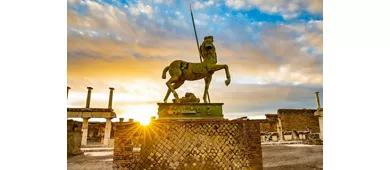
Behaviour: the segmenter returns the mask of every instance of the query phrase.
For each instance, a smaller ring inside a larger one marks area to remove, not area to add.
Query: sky
[[[219,64],[228,64],[232,80],[230,86],[224,86],[225,74],[223,70],[215,72],[209,90],[211,102],[224,103],[223,110],[225,118],[234,118],[246,116],[250,118],[263,118],[265,114],[276,114],[277,109],[296,108],[316,108],[314,92],[319,91],[322,105],[323,89],[323,0],[213,0],[206,1],[190,0],[103,0],[91,1],[67,0],[67,86],[71,87],[68,99],[68,107],[85,107],[88,86],[93,87],[91,103],[91,107],[103,108],[108,106],[109,87],[115,87],[113,107],[119,118],[136,118],[140,115],[157,116],[157,102],[162,102],[167,90],[165,80],[161,78],[162,70],[174,60],[183,60],[191,62],[200,62],[189,9],[191,3],[198,36],[201,44],[204,36],[213,35]],[[203,98],[204,80],[186,82],[177,91],[181,98],[187,92],[193,92],[197,97]],[[171,94],[169,102],[174,98]]]

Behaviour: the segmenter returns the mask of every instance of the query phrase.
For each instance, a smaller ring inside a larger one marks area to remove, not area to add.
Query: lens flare
[[[135,122],[140,122],[141,125],[145,126],[149,125],[151,121],[151,117],[156,115],[155,114],[157,109],[155,107],[157,106],[143,105],[136,105],[132,106],[128,106],[126,114],[126,117],[130,117],[134,119]]]
[[[151,118],[149,117],[142,117],[142,118],[137,121],[139,121],[141,125],[145,126],[149,125],[149,124],[151,120]]]

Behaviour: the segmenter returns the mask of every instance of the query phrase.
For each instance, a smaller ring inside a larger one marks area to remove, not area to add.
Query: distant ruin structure
[[[116,114],[112,108],[112,104],[113,94],[114,88],[110,87],[109,103],[107,108],[90,108],[91,95],[92,93],[93,88],[91,87],[87,87],[88,90],[86,102],[86,107],[84,108],[67,108],[67,117],[70,118],[81,118],[83,119],[82,128],[82,136],[81,143],[82,147],[87,145],[88,134],[88,120],[91,118],[104,118],[106,119],[106,123],[104,131],[104,134],[103,145],[108,146],[112,146],[114,145],[114,141],[111,137],[112,121],[113,118],[116,118]],[[69,93],[70,86],[69,88],[68,86],[68,92],[66,93]]]
[[[304,141],[309,139],[314,140],[319,139],[323,140],[323,127],[322,123],[323,108],[320,107],[320,103],[318,95],[319,92],[315,92],[316,101],[317,105],[317,109],[278,109],[276,114],[266,114],[266,119],[260,120],[260,124],[261,138],[262,141],[271,141],[275,142],[280,141]],[[322,143],[317,141],[314,143]]]

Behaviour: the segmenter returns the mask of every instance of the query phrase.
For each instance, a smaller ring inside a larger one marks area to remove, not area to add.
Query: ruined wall
[[[105,126],[106,122],[89,122],[88,129],[88,141],[93,142],[102,142],[104,138]]]
[[[266,118],[266,120],[273,122],[275,122],[275,124],[278,120],[278,115],[276,114],[265,114]]]
[[[82,152],[80,149],[81,145],[81,141],[82,135],[81,129],[82,123],[80,122],[75,121],[71,120],[67,120],[67,155],[71,156],[81,154]]]
[[[113,169],[197,169],[249,169],[249,168],[262,170],[262,155],[260,135],[260,122],[253,120],[187,120],[183,121],[173,120],[155,120],[149,125],[144,127],[137,123],[130,122],[116,123]]]
[[[260,120],[260,131],[265,133],[268,132],[277,132],[277,122],[271,122],[267,120]]]
[[[320,133],[318,117],[314,116],[315,109],[279,109],[278,111],[278,115],[281,120],[282,128],[284,132],[296,130],[297,131],[306,131],[307,126],[308,127],[312,133]]]

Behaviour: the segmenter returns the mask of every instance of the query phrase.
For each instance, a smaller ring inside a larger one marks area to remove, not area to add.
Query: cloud
[[[94,87],[92,102],[92,107],[106,107],[108,98],[108,87],[115,87],[114,103],[117,114],[126,115],[135,108],[128,108],[128,106],[142,105],[154,108],[157,102],[161,102],[166,92],[167,88],[165,84],[166,80],[161,79],[162,69],[175,60],[185,60],[191,62],[200,62],[187,5],[185,8],[173,3],[168,5],[161,2],[157,5],[153,5],[143,2],[129,3],[127,8],[122,5],[115,5],[102,2],[94,2],[68,1],[68,85],[72,87],[68,102],[70,106],[82,107],[85,103],[85,87],[90,86]],[[229,117],[237,117],[274,112],[277,108],[294,107],[316,107],[313,99],[313,91],[322,91],[322,37],[323,25],[321,20],[285,22],[252,21],[244,14],[226,16],[224,12],[220,14],[205,8],[208,2],[201,2],[204,6],[201,12],[194,13],[200,43],[205,35],[213,35],[218,56],[218,63],[228,64],[232,78],[232,83],[227,88],[224,84],[225,74],[223,70],[215,72],[210,89],[211,98],[213,102],[225,102],[224,110]],[[203,96],[204,81],[188,81],[177,91],[181,96],[188,92],[193,92],[199,97]],[[292,11],[296,9],[295,5],[285,6]],[[249,1],[239,1],[246,3],[241,8],[247,8]],[[230,3],[239,3],[237,0]]]
[[[193,9],[200,9],[210,6],[214,4],[214,1],[212,0],[208,0],[210,1],[202,1],[204,2],[200,1],[197,1],[195,2],[193,7],[195,8]]]
[[[305,4],[306,4],[309,11],[313,13],[322,13],[323,11],[323,0],[305,0]]]
[[[129,10],[131,15],[135,16],[139,16],[140,14],[140,10],[138,10],[138,9],[134,7],[130,7]]]
[[[285,19],[291,19],[295,18],[303,11],[307,11],[314,14],[322,14],[323,8],[323,0],[226,0],[225,5],[237,10],[240,9],[251,9],[255,8],[268,13],[273,14],[280,14]]]
[[[233,7],[235,9],[239,9],[243,8],[246,4],[246,2],[242,0],[226,0],[226,5],[229,7]]]
[[[173,2],[173,0],[152,0],[152,2],[157,3],[165,3],[169,4]]]
[[[141,2],[137,2],[139,3],[135,6],[135,5],[130,6],[129,11],[130,9],[130,13],[136,16],[138,16],[142,13],[147,15],[150,18],[154,17],[153,16],[153,9],[150,5],[146,5]]]

